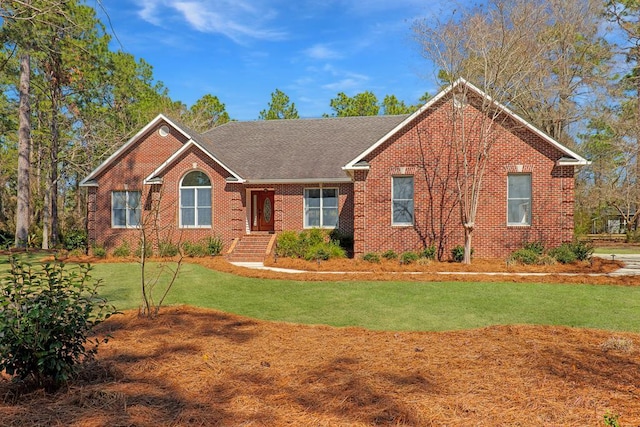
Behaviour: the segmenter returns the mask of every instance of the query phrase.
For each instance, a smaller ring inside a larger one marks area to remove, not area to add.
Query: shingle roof
[[[247,180],[263,180],[342,179],[347,177],[341,168],[400,124],[409,115],[396,115],[394,116],[378,116],[285,120],[252,121],[248,122],[231,122],[213,129],[195,137],[197,142],[226,165]]]

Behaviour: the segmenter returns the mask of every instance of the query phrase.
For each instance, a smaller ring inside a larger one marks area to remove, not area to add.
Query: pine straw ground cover
[[[337,328],[259,321],[215,311],[182,306],[163,309],[157,320],[140,319],[134,310],[110,319],[98,328],[98,334],[111,333],[112,339],[100,349],[97,360],[88,366],[76,382],[53,395],[36,392],[21,394],[6,380],[0,381],[0,424],[4,426],[191,426],[357,426],[380,425],[444,426],[602,426],[605,414],[618,414],[621,426],[640,426],[640,334],[541,326],[499,326],[458,332],[376,332],[358,328]]]

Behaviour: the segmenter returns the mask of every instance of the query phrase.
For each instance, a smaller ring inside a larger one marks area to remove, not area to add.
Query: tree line
[[[86,200],[83,192],[78,182],[160,112],[199,132],[232,120],[220,98],[207,93],[190,107],[171,98],[168,87],[154,78],[152,65],[123,51],[110,48],[111,37],[92,8],[76,0],[8,0],[0,3],[0,218],[0,238],[10,245],[56,247],[64,237],[84,228]],[[437,81],[443,88],[461,76],[557,140],[585,155],[593,163],[579,173],[577,197],[579,231],[587,231],[593,220],[614,211],[633,224],[639,220],[640,190],[636,184],[640,173],[640,67],[640,4],[631,0],[490,0],[484,5],[457,8],[451,15],[414,21],[410,28],[419,51],[439,70]],[[370,91],[349,96],[342,92],[329,101],[329,117],[412,113],[429,99],[426,93],[415,106],[387,94],[381,101]],[[298,119],[297,107],[283,91],[276,89],[258,119]],[[472,203],[461,209],[462,222],[472,227],[477,206]],[[470,175],[462,187],[475,188],[473,180],[480,177]],[[477,200],[473,196],[460,194],[461,200]]]

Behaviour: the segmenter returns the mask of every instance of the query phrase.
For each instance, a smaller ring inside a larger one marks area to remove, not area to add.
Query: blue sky
[[[87,4],[96,8],[100,18],[114,37],[113,48],[123,50],[153,65],[154,77],[169,87],[171,98],[189,105],[207,93],[217,96],[223,102],[232,118],[239,120],[257,120],[260,111],[266,108],[272,92],[277,88],[285,92],[295,104],[301,117],[317,117],[330,112],[329,101],[342,91],[351,96],[369,89],[381,100],[387,94],[392,94],[412,105],[427,91],[433,95],[437,91],[433,69],[421,56],[417,45],[412,38],[411,25],[418,18],[435,18],[450,13],[453,2],[440,0],[131,0],[87,0]],[[101,9],[100,4],[108,13],[110,24]]]

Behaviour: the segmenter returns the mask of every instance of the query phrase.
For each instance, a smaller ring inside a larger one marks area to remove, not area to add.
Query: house
[[[140,222],[152,216],[160,238],[179,235],[181,241],[193,241],[212,235],[221,236],[227,246],[247,236],[317,227],[337,230],[353,236],[355,255],[392,249],[399,252],[435,245],[445,258],[452,247],[465,243],[458,199],[462,173],[458,140],[477,148],[491,140],[491,152],[484,172],[472,244],[475,257],[503,257],[528,241],[542,241],[551,248],[573,238],[574,169],[589,162],[545,134],[462,78],[447,88],[411,115],[231,122],[200,134],[161,114],[155,118],[80,183],[88,189],[88,232],[90,242],[111,249],[128,240],[135,248],[140,237]],[[453,125],[455,121],[465,120],[466,126]]]

